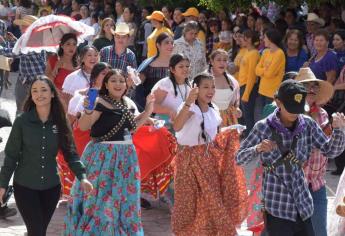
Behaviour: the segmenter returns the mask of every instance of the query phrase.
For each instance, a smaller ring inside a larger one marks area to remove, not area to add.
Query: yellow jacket
[[[259,94],[263,95],[270,98],[273,98],[282,81],[284,75],[285,69],[285,63],[286,59],[283,50],[279,49],[272,53],[268,48],[263,53],[259,62],[256,68],[256,75],[261,77],[259,88]]]
[[[156,39],[161,33],[165,32],[173,36],[173,35],[172,31],[168,28],[163,26],[163,27],[158,30],[156,29],[151,33],[147,39],[147,49],[148,47],[147,54],[147,58],[149,58],[155,56],[157,53],[156,43]]]
[[[247,50],[246,50],[242,58],[239,71],[238,78],[238,79],[240,86],[244,86],[245,84],[245,89],[243,94],[242,97],[242,101],[247,102],[248,102],[249,98],[249,97],[256,82],[256,78],[257,78],[255,71],[257,65],[259,61],[260,57],[259,51],[255,49],[249,51]]]
[[[246,48],[241,48],[237,54],[234,60],[234,64],[239,68],[241,63],[241,61],[243,57],[247,50]],[[233,75],[236,79],[237,80],[239,80],[239,71],[238,71]]]

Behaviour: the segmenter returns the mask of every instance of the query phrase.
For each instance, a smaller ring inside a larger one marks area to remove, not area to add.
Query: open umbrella
[[[75,33],[78,38],[78,44],[84,42],[86,38],[87,38],[95,34],[94,29],[90,26],[66,16],[54,15],[48,15],[40,18],[30,25],[25,32],[17,41],[13,49],[13,53],[18,54],[26,54],[30,52],[35,52],[39,53],[44,50],[48,52],[56,52],[59,45],[61,39],[64,34],[69,33]]]

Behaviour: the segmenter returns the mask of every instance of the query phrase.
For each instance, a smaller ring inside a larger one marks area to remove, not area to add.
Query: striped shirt
[[[303,163],[307,161],[313,148],[319,149],[322,154],[330,158],[336,158],[345,148],[345,133],[343,129],[334,128],[331,138],[327,137],[317,123],[310,117],[303,115],[299,115],[294,130],[292,131],[288,129],[283,125],[278,117],[279,110],[277,108],[275,112],[266,118],[256,123],[249,135],[241,144],[240,148],[236,156],[237,163],[241,165],[247,163],[255,158],[259,158],[263,164],[269,165],[281,158],[281,152],[276,148],[270,152],[258,153],[255,147],[265,139],[272,139],[271,125],[281,135],[283,146],[290,147],[295,136],[297,136],[297,144],[293,151],[297,159]],[[304,220],[311,217],[314,209],[312,197],[304,176],[303,169],[297,166],[292,164],[290,173],[284,165],[280,165],[273,171],[264,173],[263,182],[263,197],[265,210],[270,214],[276,217],[292,221],[296,221],[298,214]]]
[[[135,55],[130,49],[126,48],[126,49],[121,55],[117,55],[115,51],[114,45],[113,45],[105,47],[100,50],[100,60],[103,62],[109,63],[114,69],[120,69],[127,73],[127,66],[131,66],[133,68],[137,68],[136,56]]]

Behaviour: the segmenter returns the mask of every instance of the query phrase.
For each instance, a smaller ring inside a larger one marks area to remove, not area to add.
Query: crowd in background
[[[119,92],[108,87],[108,83],[127,83],[117,89],[125,92],[129,100],[125,102],[135,115],[128,115],[127,128],[133,129],[142,125],[152,113],[166,121],[167,127],[176,136],[178,144],[192,146],[215,139],[217,128],[208,126],[207,121],[214,122],[223,127],[239,123],[247,126],[243,136],[247,137],[257,121],[265,117],[264,110],[273,103],[277,91],[286,78],[296,74],[302,68],[309,68],[318,80],[330,82],[335,92],[333,98],[321,105],[330,117],[335,112],[345,112],[345,6],[339,7],[326,3],[315,9],[311,6],[289,7],[279,6],[271,2],[265,8],[254,5],[249,9],[232,12],[225,8],[217,12],[192,7],[185,9],[175,6],[163,6],[157,9],[150,6],[139,7],[135,1],[63,0],[43,1],[20,0],[12,2],[1,0],[0,15],[0,54],[11,56],[10,48],[30,24],[39,18],[50,14],[65,15],[93,27],[95,34],[80,45],[75,34],[64,34],[56,54],[38,53],[17,56],[12,65],[12,71],[20,71],[16,87],[16,99],[18,110],[22,111],[25,96],[30,93],[30,82],[34,76],[44,74],[54,83],[68,117],[68,122],[72,125],[78,152],[80,156],[91,137],[104,136],[104,131],[112,128],[109,118],[101,115],[109,112],[111,105],[123,110],[123,106],[106,96],[120,97]],[[161,182],[160,190],[162,194],[168,192],[173,173],[165,158],[151,177],[141,181],[141,189],[157,197],[153,185]],[[190,184],[191,189],[182,188],[183,181],[191,177],[182,174],[183,178],[175,180],[176,203],[177,209],[173,216],[173,227],[178,233],[188,214],[183,217],[184,207],[188,208],[184,193],[195,190],[194,182]],[[84,109],[80,102],[80,94],[85,95],[86,90],[94,87],[100,89],[103,101],[95,107],[95,112]],[[58,165],[62,175],[61,180],[64,194],[69,197],[74,177],[65,161],[66,156],[59,152]],[[72,189],[74,201],[66,218],[67,231],[77,224],[74,213],[78,211],[77,203],[83,196],[78,195],[81,186],[75,185]],[[111,147],[88,145],[83,155],[85,165],[96,152],[100,155]],[[207,93],[199,95],[195,91],[195,86],[214,86],[209,81],[214,78],[215,94],[211,95],[212,105]],[[337,169],[331,173],[339,176],[345,167],[345,152],[335,158]],[[140,220],[137,216],[129,216],[131,227],[139,236],[142,232]],[[133,189],[132,198],[123,210],[131,212],[139,212]],[[131,150],[127,150],[132,162],[128,167],[134,169],[135,180],[139,167]],[[200,118],[196,123],[187,111],[183,115],[180,105],[184,104]],[[243,219],[244,213],[225,204],[227,208],[232,209],[238,223]],[[219,229],[226,225],[234,231],[234,225],[226,217],[217,225]],[[192,156],[206,151],[201,149],[184,149],[184,154]],[[238,172],[238,196],[242,198],[243,182],[242,175]],[[137,70],[140,80],[137,85],[134,81],[136,75],[131,68]],[[222,215],[224,211],[211,201],[211,205]],[[219,113],[207,111],[214,103]],[[149,207],[150,203],[142,198],[141,207]],[[137,180],[126,184],[131,187],[139,185]],[[209,163],[201,163],[206,170],[210,168]],[[190,232],[200,230],[196,223]],[[202,201],[195,209],[200,210],[204,206]],[[234,190],[228,189],[224,194],[230,195]],[[214,200],[224,196],[209,196]],[[89,202],[90,209],[96,202]],[[125,135],[125,130],[121,130],[121,137]],[[201,126],[201,135],[196,132]],[[214,132],[210,137],[205,134]],[[124,151],[116,148],[117,153]],[[200,121],[200,127],[194,127]],[[93,215],[88,211],[88,218]],[[92,223],[97,228],[97,221]],[[199,212],[201,218],[206,216]],[[9,75],[4,72],[5,79]],[[317,107],[310,107],[319,111]]]

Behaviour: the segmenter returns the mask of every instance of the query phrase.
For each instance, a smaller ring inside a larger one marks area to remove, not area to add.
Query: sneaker
[[[10,208],[7,206],[3,206],[5,207],[1,207],[0,210],[0,219],[3,219],[14,216],[17,214],[17,210],[14,208]]]

